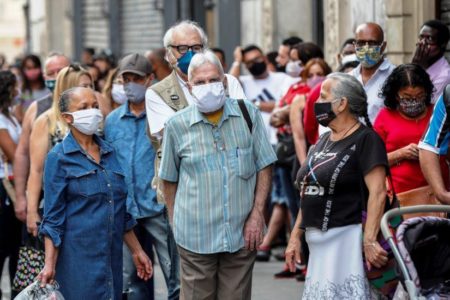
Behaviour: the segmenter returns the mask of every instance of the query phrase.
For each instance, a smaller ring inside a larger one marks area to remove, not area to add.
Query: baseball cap
[[[149,61],[143,55],[136,53],[133,54],[130,54],[122,58],[120,62],[119,63],[119,71],[118,75],[122,75],[124,73],[132,73],[136,74],[140,76],[146,76],[152,73],[152,67]]]

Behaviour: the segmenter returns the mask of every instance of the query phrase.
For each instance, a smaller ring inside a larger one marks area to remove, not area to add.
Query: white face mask
[[[127,96],[125,92],[124,87],[122,84],[113,84],[113,86],[111,92],[113,101],[118,104],[124,104],[127,100]]]
[[[346,55],[342,57],[342,59],[341,64],[343,65],[349,62],[353,62],[358,61],[356,54],[348,54],[350,55]]]
[[[65,114],[69,114],[73,116],[73,121],[72,126],[82,133],[86,135],[93,135],[98,129],[100,125],[103,120],[103,116],[100,110],[96,108],[90,109],[85,109]]]
[[[216,82],[194,86],[192,88],[192,92],[194,102],[200,112],[204,113],[208,113],[217,111],[225,105],[226,98],[224,86],[222,82]]]
[[[300,73],[302,72],[303,68],[304,67],[300,65],[300,61],[293,61],[291,60],[287,63],[285,72],[292,77],[300,77]]]

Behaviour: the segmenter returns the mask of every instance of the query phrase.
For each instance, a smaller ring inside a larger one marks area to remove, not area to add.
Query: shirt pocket
[[[114,170],[112,170],[111,173],[111,183],[113,192],[115,197],[122,198],[126,197],[127,195],[127,185],[125,180],[125,176],[122,172]]]
[[[73,175],[74,177],[73,179],[75,182],[76,189],[80,196],[87,197],[91,197],[100,193],[102,193],[102,186],[98,177],[99,176],[98,172],[95,168],[94,170],[84,171]]]
[[[242,178],[244,179],[248,179],[253,176],[256,172],[256,168],[253,155],[253,150],[252,146],[247,148],[238,148],[236,149],[237,171],[237,175]]]

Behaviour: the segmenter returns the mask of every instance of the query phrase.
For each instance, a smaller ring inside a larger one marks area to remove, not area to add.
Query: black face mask
[[[332,109],[332,102],[316,102],[314,105],[314,110],[317,121],[320,125],[327,127],[331,121],[335,119],[336,115]]]
[[[286,71],[286,65],[283,66],[279,64],[276,64],[276,70],[277,72],[281,72],[285,73]]]
[[[259,76],[263,74],[266,71],[267,67],[265,62],[264,61],[262,62],[257,62],[253,63],[251,67],[248,69],[250,73],[254,76]]]

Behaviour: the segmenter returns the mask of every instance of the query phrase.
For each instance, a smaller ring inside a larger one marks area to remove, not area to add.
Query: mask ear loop
[[[166,54],[166,60],[170,65],[172,68],[173,69],[180,69],[178,68],[178,64],[177,62],[173,64],[171,62],[170,64],[169,55],[173,55],[172,56],[176,62],[177,60],[175,56],[172,52],[172,47],[169,48],[171,49],[167,49]]]

